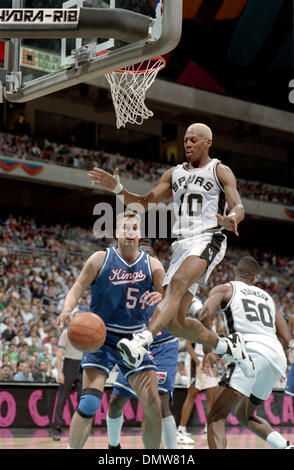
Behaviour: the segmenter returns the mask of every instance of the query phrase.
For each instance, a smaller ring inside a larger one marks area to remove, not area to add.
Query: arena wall
[[[48,428],[54,416],[57,400],[58,384],[2,384],[0,386],[0,428]],[[270,396],[258,409],[258,415],[269,421],[272,426],[288,427],[294,425],[293,398],[285,395],[282,391],[274,391]],[[206,424],[206,414],[207,396],[205,392],[200,392],[197,397],[187,426],[202,426]],[[124,409],[124,426],[137,427],[141,425],[143,413],[140,403],[133,397],[126,405]],[[94,427],[106,426],[106,417],[109,406],[109,401],[113,386],[108,385],[105,389],[100,407],[94,418]],[[182,406],[186,397],[187,388],[176,385],[174,394],[173,411],[177,425],[179,423]],[[77,405],[77,393],[73,392],[70,396],[65,405],[63,416],[66,428],[70,425],[72,415]],[[227,425],[239,428],[239,423],[235,416],[230,414],[227,420]]]

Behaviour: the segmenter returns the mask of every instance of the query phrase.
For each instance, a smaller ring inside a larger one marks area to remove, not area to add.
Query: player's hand
[[[162,298],[162,294],[158,292],[149,292],[145,297],[145,302],[148,306],[152,306],[161,302]]]
[[[235,218],[232,216],[223,216],[219,214],[216,214],[217,219],[219,224],[223,226],[226,230],[234,232],[236,236],[239,236],[238,229],[238,225]]]
[[[211,377],[214,377],[215,375],[214,368],[215,370],[215,365],[219,359],[219,357],[215,354],[212,352],[208,352],[204,357],[202,363],[202,369],[205,374]]]
[[[61,372],[59,372],[57,377],[58,379],[58,381],[60,384],[64,384],[64,374]]]
[[[64,327],[65,323],[71,319],[71,313],[67,312],[62,312],[56,319],[56,325],[58,332],[59,336],[60,335]]]
[[[113,175],[99,168],[95,167],[88,172],[89,182],[91,184],[98,185],[103,188],[116,194],[120,193],[124,187],[120,183],[118,169],[115,169]]]

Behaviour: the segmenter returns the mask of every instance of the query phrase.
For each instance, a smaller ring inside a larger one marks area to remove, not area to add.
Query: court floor
[[[53,441],[50,428],[36,429],[20,429],[6,428],[0,430],[0,449],[60,449],[67,449],[69,429],[67,427],[63,432],[60,441]],[[227,428],[227,449],[271,449],[267,443],[248,430],[237,427]],[[136,428],[126,428],[122,430],[121,441],[121,445],[122,449],[144,449],[140,429]],[[93,429],[83,449],[108,449],[108,444],[107,433],[105,427]],[[195,427],[188,429],[195,442],[194,445],[179,445],[179,449],[208,449],[207,440],[203,432],[203,428]],[[294,427],[275,428],[275,430],[279,432],[288,440],[294,444]]]

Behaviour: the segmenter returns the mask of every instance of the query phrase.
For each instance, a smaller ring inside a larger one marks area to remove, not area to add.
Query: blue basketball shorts
[[[288,374],[287,379],[285,390],[284,394],[294,397],[294,362],[293,362],[290,369]]]
[[[103,345],[97,351],[83,353],[80,365],[80,371],[87,368],[94,368],[103,371],[106,375],[108,377],[111,371],[116,364],[118,365],[123,377],[127,378],[132,375],[148,370],[157,370],[151,354],[150,356],[147,352],[145,355],[143,361],[138,369],[131,369],[124,364],[120,355],[117,351],[117,343],[123,338],[132,339],[133,335],[120,335],[107,332],[106,339]]]
[[[175,378],[177,367],[178,350],[179,348],[177,339],[176,341],[164,343],[158,346],[154,345],[150,348],[156,367],[159,394],[169,394],[170,403],[172,400],[175,382]],[[122,373],[120,371],[114,384],[112,394],[122,396],[129,398],[133,397],[137,398],[136,394]]]

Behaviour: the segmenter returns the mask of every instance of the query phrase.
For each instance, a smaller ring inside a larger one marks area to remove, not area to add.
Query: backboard
[[[164,54],[175,48],[181,38],[182,18],[182,0],[48,0],[44,2],[40,0],[12,0],[10,9],[0,8],[0,39],[5,40],[5,64],[6,76],[4,92],[8,101],[25,102],[66,88],[149,58]],[[41,9],[45,2],[47,6]]]

